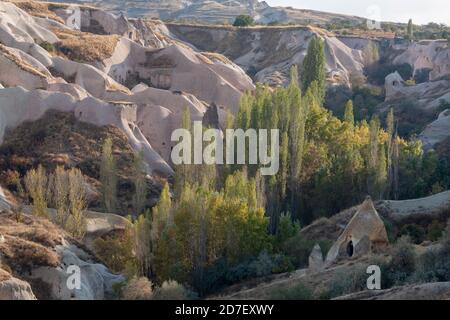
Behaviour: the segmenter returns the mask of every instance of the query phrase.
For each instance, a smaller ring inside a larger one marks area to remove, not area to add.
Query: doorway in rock
[[[347,255],[350,257],[352,257],[354,253],[354,248],[353,243],[354,242],[350,241],[347,246],[346,252],[347,250]]]

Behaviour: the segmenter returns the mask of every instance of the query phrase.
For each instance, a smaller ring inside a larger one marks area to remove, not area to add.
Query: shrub
[[[10,189],[16,190],[18,185],[20,184],[20,176],[19,172],[11,170],[8,169],[7,171],[2,173],[1,178],[6,187],[7,187]]]
[[[331,298],[337,297],[348,294],[361,291],[366,289],[366,284],[367,278],[366,269],[362,267],[358,267],[349,272],[340,271],[335,273],[330,283],[328,288],[329,292],[328,292],[327,296]]]
[[[122,298],[125,300],[150,300],[153,298],[154,294],[152,287],[152,283],[145,277],[138,278],[134,278],[129,281],[122,290]]]
[[[408,280],[410,276],[414,273],[416,266],[416,256],[414,248],[410,241],[410,238],[404,236],[399,239],[393,248],[392,253],[392,258],[387,268],[387,272],[386,277],[388,287],[405,284]]]
[[[54,45],[48,42],[44,42],[46,41],[43,42],[39,45],[47,51],[51,53],[56,51],[56,49]]]
[[[428,229],[427,238],[431,241],[437,241],[443,236],[444,230],[441,223],[440,224],[438,220],[433,220],[431,224],[429,225]]]
[[[430,72],[433,70],[429,68],[422,68],[424,69],[420,69],[415,72],[414,79],[417,84],[428,82],[430,78]]]
[[[450,281],[450,219],[448,225],[443,234],[441,248],[437,249],[429,250],[420,257],[417,264],[417,269],[414,275],[414,280],[421,282],[432,282],[441,281],[443,282]]]
[[[245,27],[250,26],[254,24],[254,20],[251,16],[247,15],[239,15],[235,20],[233,24],[233,26],[238,27]]]
[[[231,283],[229,284],[240,282],[249,279],[261,277],[268,276],[275,273],[282,273],[291,271],[295,269],[292,263],[289,258],[281,254],[269,255],[265,250],[255,259],[251,259],[229,269],[226,274],[226,282]]]
[[[407,224],[402,227],[400,231],[400,236],[408,236],[415,244],[419,244],[423,242],[425,238],[425,232],[424,228],[416,224]]]
[[[134,240],[131,228],[127,228],[122,234],[118,234],[96,239],[94,242],[94,248],[97,255],[113,272],[123,272],[130,276],[137,274],[137,263],[136,258],[134,255]]]
[[[182,285],[175,281],[169,280],[162,283],[161,287],[155,289],[153,299],[156,300],[188,300],[196,298],[196,294],[188,290]]]
[[[309,287],[302,283],[301,283],[289,288],[278,288],[272,291],[271,294],[271,299],[274,300],[312,300],[313,298],[313,291]]]

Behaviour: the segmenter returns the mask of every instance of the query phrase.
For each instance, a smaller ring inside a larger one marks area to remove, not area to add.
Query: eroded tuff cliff
[[[325,25],[324,24],[345,22],[351,25],[357,25],[365,22],[364,18],[340,14],[329,13],[310,10],[303,10],[290,7],[277,7],[269,6],[266,1],[250,0],[195,0],[191,1],[175,0],[159,0],[137,1],[113,0],[91,0],[89,2],[116,13],[126,12],[131,17],[151,17],[165,20],[192,21],[211,24],[222,23],[231,23],[235,20],[236,16],[244,14],[252,16],[258,23],[276,23],[285,24],[289,23]],[[82,3],[83,1],[75,0],[74,2]],[[63,0],[58,0],[55,2],[66,2]]]
[[[219,106],[223,113],[227,110],[236,111],[241,93],[254,88],[252,81],[237,65],[219,56],[205,56],[165,34],[164,26],[155,26],[150,23],[137,22],[131,23],[123,16],[118,17],[96,8],[25,1],[0,2],[0,69],[8,71],[1,73],[0,141],[2,141],[5,130],[14,128],[26,121],[35,121],[51,110],[74,113],[77,119],[99,126],[112,125],[122,129],[135,151],[142,151],[150,172],[168,176],[173,174],[168,153],[171,147],[170,134],[172,129],[180,126],[182,112],[189,107],[193,120],[201,120],[207,107],[213,103]]]

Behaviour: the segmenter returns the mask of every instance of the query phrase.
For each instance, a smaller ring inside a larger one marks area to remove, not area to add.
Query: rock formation
[[[441,80],[422,83],[415,85],[407,85],[399,73],[395,72],[387,76],[385,81],[386,101],[398,100],[408,98],[415,98],[419,105],[423,106],[424,109],[437,107],[442,100],[446,101],[446,97],[450,92],[450,80]]]
[[[5,280],[0,280],[0,300],[37,300],[30,286],[27,282],[20,280],[16,278],[10,277],[9,279]],[[0,268],[0,273],[3,272]],[[1,274],[0,278],[1,279]]]
[[[125,10],[129,16],[138,17],[153,17],[168,20],[175,20],[192,21],[206,23],[232,23],[238,15],[245,14],[253,16],[255,20],[261,23],[268,23],[275,22],[283,24],[291,23],[324,25],[331,22],[345,21],[353,25],[357,25],[366,22],[364,18],[316,11],[295,9],[291,7],[273,7],[268,5],[265,1],[253,0],[237,0],[233,1],[223,0],[195,0],[191,1],[175,0],[169,0],[161,1],[157,0],[143,1],[103,0],[91,0],[90,2],[112,11],[120,13]],[[64,2],[64,0],[57,0],[57,2]]]
[[[450,190],[424,198],[407,200],[396,201],[392,200],[385,200],[377,202],[377,207],[380,213],[394,221],[400,222],[405,220],[418,219],[425,217],[433,217],[435,218],[446,214],[450,205]]]
[[[449,110],[444,110],[439,116],[436,120],[429,124],[419,136],[420,139],[423,143],[425,151],[426,150],[432,149],[438,144],[450,137],[450,130],[449,132],[450,124],[450,115]]]
[[[333,245],[329,251],[326,258],[326,264],[329,265],[340,259],[363,255],[384,248],[389,242],[384,224],[374,206],[372,201],[369,197],[361,205],[356,213],[350,221],[343,232],[338,239]]]
[[[413,67],[413,73],[416,74],[423,70],[429,70],[429,80],[432,81],[440,80],[446,78],[450,75],[450,49],[446,40],[426,40],[428,41],[413,42],[408,44],[408,46],[403,53],[395,57],[393,63],[397,65],[407,63]],[[395,47],[395,49],[401,49],[400,45],[399,47]]]
[[[45,219],[35,217],[22,211],[20,222],[16,221],[16,214],[9,211],[2,211],[0,215],[0,232],[6,240],[0,244],[1,259],[0,272],[0,299],[35,299],[35,295],[45,296],[52,299],[103,299],[113,296],[113,284],[123,282],[123,276],[111,273],[106,267],[98,262],[91,254],[80,248],[78,244],[61,229]],[[69,277],[79,271],[80,278],[80,288],[72,288],[68,286]],[[92,215],[88,215],[90,230],[98,231],[106,226],[95,225]],[[23,279],[12,278],[1,268],[3,264],[14,271],[14,275]],[[36,280],[47,285],[33,287]],[[48,287],[49,291],[41,292]]]
[[[113,296],[113,284],[124,282],[124,276],[112,274],[104,265],[93,262],[87,253],[75,246],[64,243],[55,248],[62,262],[58,268],[46,267],[40,267],[33,270],[30,277],[32,279],[37,278],[49,285],[51,289],[50,294],[52,299],[61,300],[68,300],[72,299],[81,300],[101,300]],[[70,289],[67,284],[74,271],[68,268],[71,266],[75,266],[79,268],[81,279],[81,284],[79,289]]]
[[[308,264],[310,273],[311,272],[316,272],[321,271],[324,267],[324,260],[321,248],[319,244],[316,244],[313,249],[309,257]]]
[[[306,54],[310,39],[315,35],[319,36],[325,41],[328,82],[332,85],[343,84],[349,86],[353,77],[362,75],[365,62],[363,52],[363,47],[357,47],[353,42],[348,45],[335,36],[320,29],[307,27],[281,27],[241,29],[229,27],[215,26],[208,27],[204,26],[173,24],[167,24],[168,29],[181,40],[194,45],[198,49],[203,51],[218,52],[227,56],[253,76],[257,81],[274,85],[285,85],[289,80],[289,73],[291,65],[301,65]]]

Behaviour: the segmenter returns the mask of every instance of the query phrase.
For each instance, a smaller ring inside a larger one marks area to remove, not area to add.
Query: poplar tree
[[[409,19],[407,29],[407,37],[409,40],[413,40],[414,36],[414,30],[413,23],[412,19]]]
[[[353,126],[355,121],[354,118],[354,108],[352,100],[349,100],[346,104],[345,106],[344,119],[345,122],[352,125]]]
[[[135,192],[133,198],[133,202],[134,212],[137,216],[143,212],[145,205],[147,189],[146,179],[146,175],[142,152],[134,153],[133,166],[133,180],[135,187]]]
[[[47,175],[44,168],[40,164],[37,169],[33,169],[27,172],[24,180],[26,190],[31,198],[33,206],[32,211],[34,215],[42,217],[48,217],[47,204],[48,206],[48,192],[47,194],[48,180]]]
[[[310,42],[307,53],[303,62],[301,74],[302,84],[302,89],[305,93],[314,81],[317,82],[317,96],[320,106],[323,102],[325,97],[326,89],[326,69],[325,71],[326,63],[325,55],[324,42],[318,36],[314,36]]]
[[[101,189],[102,191],[102,196],[104,207],[107,212],[113,212],[116,210],[117,196],[117,168],[116,161],[112,153],[112,145],[113,147],[112,139],[108,137],[105,139],[102,150],[102,154],[100,170],[100,181],[102,185]]]

